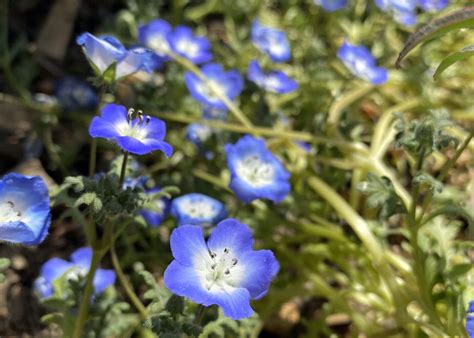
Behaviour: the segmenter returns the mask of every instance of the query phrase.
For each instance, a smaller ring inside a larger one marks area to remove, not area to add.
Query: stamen
[[[239,261],[235,258],[233,258],[232,261],[232,265],[235,266],[238,262]]]
[[[130,108],[127,113],[127,118],[128,122],[132,122],[130,121],[132,120],[135,113],[135,112],[134,108]]]
[[[229,252],[229,249],[228,248],[224,248],[224,253],[228,254],[227,253]]]
[[[230,273],[230,270],[228,269],[226,269],[224,273],[227,275],[231,274]]]

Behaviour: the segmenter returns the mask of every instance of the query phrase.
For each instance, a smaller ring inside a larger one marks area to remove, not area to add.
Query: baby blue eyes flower
[[[198,193],[190,193],[174,199],[171,205],[171,213],[178,221],[179,225],[187,224],[196,225],[205,225],[214,224],[220,221],[225,217],[227,213],[223,204],[217,200],[205,195]]]
[[[34,286],[36,290],[42,298],[46,298],[52,296],[54,292],[53,287],[53,282],[64,275],[67,280],[77,280],[82,277],[85,278],[89,270],[92,258],[92,250],[88,247],[83,247],[72,253],[70,257],[70,261],[58,258],[52,258],[45,263],[41,268],[40,275],[34,282]],[[101,294],[106,288],[115,283],[115,272],[112,270],[98,268],[94,276],[93,285],[95,294]]]
[[[439,11],[443,9],[448,6],[449,2],[449,0],[419,0],[419,5],[424,11],[433,12]]]
[[[115,80],[134,73],[141,70],[147,71],[151,71],[150,63],[151,61],[151,53],[143,48],[137,48],[128,50],[115,38],[111,36],[96,37],[89,33],[84,33],[77,37],[76,41],[78,45],[82,46],[86,56],[94,67],[96,71],[102,74],[113,64],[116,63],[115,74]]]
[[[147,24],[140,26],[138,32],[138,38],[141,43],[145,46],[150,49],[165,61],[170,59],[168,55],[171,49],[170,44],[168,39],[173,29],[171,25],[167,21],[159,19],[155,19]]]
[[[313,0],[315,4],[320,6],[324,8],[327,11],[332,12],[340,9],[346,6],[348,1],[346,0]]]
[[[352,73],[357,76],[376,85],[384,84],[388,79],[388,73],[386,69],[379,67],[377,67],[375,59],[367,48],[363,46],[352,45],[345,41],[338,51],[337,56]]]
[[[285,32],[270,27],[262,26],[258,20],[254,20],[252,24],[251,39],[256,48],[265,53],[269,55],[273,62],[284,62],[288,61],[291,57],[291,52],[289,44]]]
[[[250,80],[257,84],[261,88],[270,92],[278,93],[282,94],[292,92],[298,88],[298,84],[284,73],[280,71],[273,71],[266,73],[263,71],[259,64],[256,60],[252,60],[249,65],[247,76]]]
[[[287,195],[290,190],[290,186],[289,181],[290,175],[285,169],[282,164],[266,147],[265,142],[261,139],[257,139],[247,134],[240,139],[235,145],[228,144],[224,147],[227,155],[227,162],[231,175],[231,180],[229,186],[235,193],[239,199],[246,203],[249,203],[256,199],[262,198],[271,200],[277,203],[281,202]]]
[[[198,37],[194,36],[191,28],[184,26],[177,26],[174,32],[169,36],[169,40],[172,50],[176,53],[186,58],[192,62],[196,64],[208,62],[212,59],[211,46],[207,38],[203,37]]]
[[[123,150],[133,154],[142,155],[158,150],[162,151],[167,157],[171,156],[173,150],[172,146],[164,141],[166,130],[165,123],[157,118],[146,116],[142,116],[140,111],[137,117],[132,118],[134,114],[133,110],[127,111],[124,106],[113,104],[107,104],[102,108],[100,117],[94,117],[89,128],[89,134],[95,138],[103,138],[115,141]]]
[[[191,142],[198,146],[202,145],[205,142],[212,136],[213,132],[212,128],[208,126],[197,123],[192,123],[188,125],[186,135],[187,139]]]
[[[417,0],[375,0],[376,6],[385,12],[392,15],[397,22],[406,26],[413,26],[416,22],[416,16],[415,11],[417,4]]]
[[[89,84],[74,77],[66,76],[57,81],[55,85],[54,95],[57,99],[60,105],[64,110],[69,111],[94,109],[98,103],[98,98],[95,91]]]
[[[38,176],[32,177],[12,173],[6,175],[0,179],[0,241],[30,245],[38,245],[43,241],[47,234],[51,221],[50,201],[47,187],[42,178]]]
[[[152,227],[158,227],[163,221],[167,215],[170,205],[170,200],[164,196],[160,198],[151,200],[144,208],[140,213],[147,223]],[[146,191],[146,194],[151,195],[158,193],[160,190],[160,188],[155,188]]]
[[[250,303],[250,299],[261,299],[268,291],[270,283],[279,270],[278,262],[270,250],[262,250],[254,251],[252,233],[248,227],[234,219],[226,219],[216,226],[206,243],[204,239],[202,227],[185,224],[175,229],[170,237],[170,244],[174,259],[167,268],[164,274],[164,282],[167,288],[177,295],[187,297],[196,303],[208,306],[215,304],[221,307],[225,315],[230,318],[236,320],[250,317],[253,313]]]
[[[240,94],[243,88],[243,80],[238,71],[234,70],[225,71],[221,64],[205,64],[201,69],[205,79],[201,79],[196,75],[190,72],[186,72],[184,76],[185,82],[193,98],[208,107],[220,109],[226,109],[226,105],[224,104],[216,93],[226,97],[230,100],[232,100]]]

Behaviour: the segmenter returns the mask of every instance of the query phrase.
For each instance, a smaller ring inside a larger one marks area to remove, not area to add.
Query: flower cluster
[[[351,72],[358,77],[376,85],[380,85],[386,82],[388,78],[388,74],[387,70],[376,65],[376,61],[368,49],[364,46],[353,45],[345,41],[339,49],[337,55],[338,57]]]
[[[187,224],[190,225],[200,225],[207,226],[205,225],[215,224],[225,218],[227,214],[226,210],[223,204],[217,200],[208,196],[198,193],[190,193],[174,199],[171,205],[171,213],[177,220],[179,225]]]
[[[253,251],[252,233],[248,227],[234,219],[226,219],[216,226],[206,243],[204,239],[203,231],[200,226],[182,225],[174,230],[170,239],[170,244],[174,259],[167,268],[164,274],[165,285],[175,294],[189,298],[195,302],[207,306],[218,304],[223,310],[225,315],[236,320],[252,316],[253,311],[250,305],[250,299],[260,299],[268,292],[269,284],[276,275],[279,269],[279,265],[272,252],[268,250]]]
[[[171,145],[164,141],[166,130],[165,123],[157,118],[142,115],[140,110],[135,118],[133,109],[128,111],[125,107],[115,104],[107,104],[102,108],[100,117],[95,117],[92,122],[89,128],[89,134],[95,138],[103,138],[115,141],[123,150],[133,154],[142,155],[158,150],[162,151],[167,157],[171,156],[173,149]]]
[[[50,201],[47,187],[42,178],[37,176],[33,177],[12,173],[6,175],[0,179],[0,241],[4,241],[12,243],[18,243],[26,245],[38,245],[43,241],[47,234],[51,221]]]
[[[52,258],[45,263],[44,264],[41,269],[40,276],[35,280],[34,285],[36,290],[41,297],[46,298],[51,296],[54,291],[53,286],[53,282],[63,276],[68,280],[77,280],[86,276],[89,271],[92,258],[92,250],[88,247],[83,247],[73,252],[70,257],[70,261],[58,258]],[[95,294],[100,294],[108,287],[114,284],[116,278],[114,270],[102,269],[99,268],[95,273],[93,283],[94,290]]]
[[[224,147],[227,155],[227,162],[231,175],[231,180],[229,186],[243,202],[249,203],[256,199],[262,198],[271,200],[277,203],[281,202],[290,191],[290,186],[289,181],[290,175],[285,169],[282,164],[266,147],[265,142],[261,139],[257,139],[249,135],[245,135],[234,145],[228,144]]]
[[[82,47],[96,74],[106,78],[106,81],[111,82],[137,72],[141,70],[149,72],[153,71],[154,65],[151,52],[143,48],[134,48],[127,50],[115,37],[106,35],[97,37],[89,33],[84,33],[77,37],[76,42]],[[113,75],[109,80],[109,73]]]

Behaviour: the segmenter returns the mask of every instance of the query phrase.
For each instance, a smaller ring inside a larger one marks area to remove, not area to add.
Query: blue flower
[[[342,8],[346,6],[348,1],[346,0],[313,0],[315,4],[320,6],[324,8],[327,11],[332,12]]]
[[[419,5],[424,11],[433,12],[439,11],[443,9],[448,6],[449,2],[449,0],[419,0]]]
[[[209,139],[212,135],[213,131],[211,127],[197,123],[192,123],[188,125],[186,135],[187,139],[191,142],[198,146],[200,146]]]
[[[358,77],[377,85],[385,83],[388,79],[388,73],[386,69],[381,67],[377,67],[375,59],[367,48],[363,46],[352,45],[345,41],[338,51],[337,56],[352,73]]]
[[[283,72],[279,71],[273,71],[266,73],[263,71],[259,64],[256,60],[252,60],[249,65],[247,76],[250,80],[257,84],[261,88],[271,92],[283,94],[288,93],[297,89],[298,85],[295,80],[292,79]]]
[[[217,92],[231,100],[232,100],[240,94],[243,88],[243,79],[237,70],[231,70],[226,72],[220,64],[215,64],[211,63],[203,66],[201,70],[206,80],[201,79],[195,74],[187,71],[184,76],[186,85],[188,88],[193,98],[207,106],[219,109],[226,109],[226,106],[214,92]]]
[[[376,5],[382,10],[387,13],[392,15],[397,22],[406,26],[413,26],[416,22],[416,16],[415,11],[417,4],[417,0],[406,0],[402,1],[396,0],[375,0]]]
[[[72,253],[69,261],[59,258],[52,258],[43,265],[40,272],[40,276],[35,280],[34,285],[35,289],[43,299],[52,296],[54,292],[53,287],[53,282],[64,275],[67,280],[76,280],[81,277],[85,277],[89,271],[92,258],[92,250],[88,247],[83,247]],[[94,290],[95,295],[103,292],[106,288],[115,283],[115,272],[112,270],[98,268],[96,271],[93,282]]]
[[[47,234],[51,221],[50,201],[47,187],[42,178],[38,176],[32,177],[14,173],[10,173],[0,179],[0,241],[4,241],[12,243],[18,243],[26,245],[37,245],[43,241]]]
[[[142,70],[150,72],[152,70],[150,64],[151,60],[151,52],[143,48],[138,48],[127,50],[115,37],[109,36],[96,37],[89,33],[84,33],[76,38],[76,43],[83,47],[84,52],[98,74],[103,74],[112,64],[116,63],[115,74],[115,80]]]
[[[132,119],[133,111],[127,112],[126,107],[114,104],[107,104],[102,108],[100,117],[94,117],[89,128],[89,134],[95,138],[103,138],[113,140],[125,151],[139,155],[143,155],[158,150],[162,151],[167,157],[171,156],[173,149],[171,145],[163,141],[166,133],[165,123],[157,118],[151,117],[143,117],[139,112],[137,117]]]
[[[229,186],[242,201],[249,203],[256,199],[262,198],[271,200],[277,203],[281,202],[287,195],[290,190],[290,186],[289,181],[290,175],[285,169],[282,164],[266,147],[265,142],[261,139],[257,139],[249,135],[246,135],[239,139],[235,145],[228,144],[224,147],[227,154],[227,162],[231,175],[231,180]]]
[[[208,196],[198,193],[190,193],[174,199],[171,205],[171,213],[178,221],[179,225],[187,224],[196,225],[205,225],[214,224],[220,221],[225,217],[227,213],[223,204],[217,200]]]
[[[470,338],[474,338],[474,315],[473,317],[474,311],[474,300],[473,300],[471,301],[470,301],[467,312],[466,325],[466,330]]]
[[[194,36],[191,28],[184,26],[177,26],[174,32],[169,36],[169,40],[172,50],[176,53],[186,58],[192,62],[196,64],[208,62],[212,59],[211,46],[207,38],[203,37],[198,37]]]
[[[225,316],[235,320],[251,317],[253,313],[250,303],[250,299],[261,299],[268,291],[270,283],[278,273],[279,265],[271,250],[262,250],[254,251],[252,234],[248,226],[240,223],[234,219],[226,219],[216,226],[206,243],[204,239],[202,228],[198,226],[184,225],[175,229],[170,237],[170,244],[174,259],[167,268],[164,274],[164,282],[167,288],[177,295],[187,297],[196,303],[208,306],[215,304],[222,308]]]
[[[160,19],[155,19],[147,24],[140,26],[138,32],[138,38],[141,43],[148,48],[152,50],[157,56],[161,57],[163,61],[169,60],[170,58],[168,55],[171,49],[169,41],[169,37],[172,32],[172,27],[167,21]]]
[[[254,20],[252,24],[251,38],[253,43],[256,47],[258,49],[264,53],[268,54],[273,62],[283,62],[288,61],[291,57],[291,52],[288,40],[287,40],[285,32],[270,27],[262,26],[258,20]]]
[[[67,111],[84,110],[92,109],[96,107],[98,103],[98,98],[95,91],[89,84],[74,77],[66,76],[57,81],[55,85],[54,94],[62,108]]]
[[[149,178],[145,176],[140,176],[138,177],[126,177],[123,182],[122,189],[126,190],[127,189],[133,189],[138,188],[145,189],[145,185],[147,182]]]
[[[150,226],[154,227],[158,227],[163,221],[167,214],[169,210],[170,205],[170,201],[167,197],[162,197],[157,199],[153,199],[141,210],[140,214]],[[160,188],[156,188],[150,189],[145,193],[151,197],[160,191]]]

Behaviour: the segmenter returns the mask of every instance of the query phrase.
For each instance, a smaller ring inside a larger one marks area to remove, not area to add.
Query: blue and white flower
[[[10,173],[0,179],[0,241],[30,245],[37,245],[41,243],[47,235],[51,222],[51,213],[48,189],[42,178],[38,176],[30,177],[15,173]]]
[[[200,193],[190,193],[174,199],[171,205],[171,213],[178,221],[179,225],[187,224],[190,225],[208,225],[217,223],[226,217],[227,213],[225,207],[220,201]]]
[[[211,137],[213,133],[213,129],[210,127],[202,124],[196,123],[192,123],[187,126],[186,136],[189,141],[198,146],[200,146],[204,143]]]
[[[107,36],[97,37],[89,33],[84,33],[76,38],[77,44],[83,47],[84,53],[97,73],[103,75],[111,65],[115,64],[115,80],[137,72],[141,70],[149,72],[152,70],[151,65],[151,52],[143,48],[135,48],[128,51],[115,37]]]
[[[188,27],[184,26],[177,26],[174,31],[169,37],[169,42],[172,49],[177,54],[186,58],[192,62],[198,64],[208,62],[212,59],[211,45],[206,37],[200,37],[194,36],[192,29]]]
[[[255,83],[261,88],[270,92],[282,94],[292,92],[298,88],[297,82],[288,76],[284,72],[278,71],[264,72],[257,60],[252,60],[249,65],[247,75],[248,78]]]
[[[466,330],[470,338],[474,338],[474,300],[470,301],[467,312],[466,325]]]
[[[145,46],[150,49],[165,61],[170,59],[169,54],[171,50],[169,38],[172,33],[173,29],[171,25],[167,21],[160,19],[155,19],[148,23],[139,27],[138,34],[138,38],[141,43]]]
[[[290,185],[289,181],[290,175],[285,169],[280,161],[267,149],[264,141],[253,137],[248,134],[239,139],[235,145],[228,144],[224,147],[227,155],[227,162],[231,175],[231,180],[229,186],[235,193],[240,200],[249,203],[256,199],[262,198],[271,200],[277,203],[281,202],[288,194],[290,190]]]
[[[394,19],[399,23],[406,26],[413,26],[416,22],[416,14],[415,12],[417,4],[417,0],[375,0],[376,6],[380,8],[383,11],[393,16]]]
[[[436,12],[441,10],[447,7],[449,3],[449,0],[419,0],[419,5],[424,11],[431,12]]]
[[[87,83],[74,77],[66,76],[57,81],[55,85],[54,94],[62,108],[67,111],[84,110],[92,109],[96,107],[98,103],[98,98],[94,89]]]
[[[324,10],[331,12],[338,10],[345,7],[349,1],[345,0],[313,0],[315,4],[320,6],[324,8]]]
[[[284,62],[288,61],[291,57],[291,51],[289,43],[286,36],[285,32],[280,30],[262,25],[258,20],[254,20],[252,24],[251,38],[253,43],[257,49],[264,53],[268,54],[273,62]]]
[[[163,197],[157,198],[153,198],[153,195],[158,193],[161,189],[158,187],[151,189],[147,190],[146,193],[151,199],[140,212],[141,215],[145,220],[151,227],[158,227],[163,221],[167,215],[170,205],[170,199]]]
[[[167,157],[171,156],[173,149],[171,145],[164,141],[166,133],[166,127],[163,121],[153,117],[143,116],[140,111],[134,119],[133,117],[134,113],[133,109],[128,111],[124,106],[113,104],[107,104],[102,108],[100,117],[94,117],[89,128],[89,134],[93,137],[103,138],[115,141],[123,150],[133,154],[142,155],[158,150],[162,151]]]
[[[368,49],[364,46],[352,45],[345,41],[338,51],[337,56],[352,73],[358,77],[377,85],[385,83],[388,79],[388,73],[386,69],[376,65],[376,61]]]
[[[86,277],[89,271],[92,258],[92,250],[88,247],[83,247],[72,253],[69,261],[59,258],[52,258],[43,265],[40,272],[40,276],[35,280],[34,285],[35,289],[42,298],[46,298],[52,296],[54,292],[53,282],[63,276],[68,280],[68,281]],[[103,292],[106,288],[114,284],[116,276],[113,270],[99,268],[96,270],[93,281],[94,293],[99,294]]]
[[[201,79],[195,74],[187,71],[184,76],[185,82],[193,98],[208,107],[211,107],[219,109],[226,109],[226,106],[219,96],[226,96],[228,100],[232,100],[240,94],[243,88],[243,78],[237,70],[230,70],[226,72],[221,64],[214,64],[212,63],[204,65],[201,69],[205,79]]]
[[[262,250],[254,251],[252,234],[247,225],[239,223],[236,219],[226,219],[216,226],[206,244],[202,228],[198,226],[184,225],[174,229],[170,239],[170,244],[174,259],[167,268],[164,274],[164,282],[167,288],[177,295],[186,297],[197,303],[205,306],[216,305],[220,306],[227,317],[236,320],[250,317],[253,313],[250,303],[250,299],[261,299],[268,291],[270,283],[278,273],[279,265],[271,250]]]

